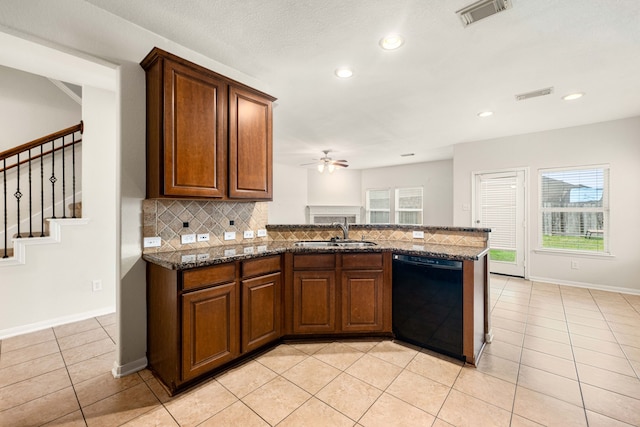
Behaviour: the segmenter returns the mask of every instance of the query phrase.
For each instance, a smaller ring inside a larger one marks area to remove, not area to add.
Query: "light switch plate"
[[[245,232],[244,230],[243,236],[245,239],[249,239],[254,238],[254,231],[252,230],[246,230]]]
[[[209,255],[208,253],[204,253],[202,254],[197,254],[197,261],[204,261],[209,259]]]
[[[224,232],[224,239],[225,241],[230,240],[235,240],[236,236],[236,234],[234,231],[230,231],[228,232]]]
[[[143,239],[143,244],[144,248],[159,247],[161,246],[161,237],[157,236],[158,237],[147,237]]]
[[[200,242],[210,241],[210,237],[209,233],[204,233],[202,234],[197,234],[197,241]]]
[[[424,238],[424,231],[413,231],[413,238]]]
[[[186,235],[181,235],[181,244],[186,244],[195,243],[196,241],[196,235],[194,234],[184,234]]]
[[[257,231],[257,237],[266,237],[267,235],[267,230],[265,229],[260,229],[258,230]]]

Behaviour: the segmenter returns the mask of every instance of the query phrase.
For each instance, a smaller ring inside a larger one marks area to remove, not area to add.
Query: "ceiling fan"
[[[331,173],[334,171],[336,166],[341,167],[348,167],[347,160],[334,160],[328,156],[330,150],[323,150],[324,156],[317,160],[317,162],[303,164],[300,166],[305,166],[317,163],[317,169],[321,174],[326,169]]]

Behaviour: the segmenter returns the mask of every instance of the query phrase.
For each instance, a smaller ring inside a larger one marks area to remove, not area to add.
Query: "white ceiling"
[[[330,149],[334,158],[346,159],[357,169],[452,158],[452,144],[572,126],[640,115],[640,0],[512,0],[513,8],[464,28],[455,12],[474,0],[185,0],[87,0],[98,7],[266,83],[277,100],[274,110],[275,162],[298,166],[322,155],[321,150]],[[390,32],[401,33],[407,41],[398,51],[386,52],[377,45],[381,37]],[[552,86],[556,89],[553,95],[517,102],[513,95]],[[349,80],[339,80],[333,74],[336,67],[350,65],[356,74]],[[578,91],[587,93],[582,99],[570,102],[561,100],[562,95]],[[476,114],[486,109],[496,113],[482,120]],[[399,157],[404,153],[415,153],[414,157]]]

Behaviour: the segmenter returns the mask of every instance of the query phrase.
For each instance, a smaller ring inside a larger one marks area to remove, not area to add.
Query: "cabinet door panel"
[[[238,304],[236,286],[235,282],[206,289],[187,293],[182,296],[182,313],[183,318],[182,331],[182,380],[193,378],[235,358],[239,355],[238,334]]]
[[[229,198],[272,199],[272,102],[268,99],[250,91],[230,86],[229,91],[230,104],[229,116]]]
[[[279,338],[281,334],[281,273],[272,274],[242,281],[242,353],[247,352]]]
[[[225,82],[170,61],[166,61],[165,66],[164,166],[164,195],[169,196],[224,197],[225,193],[226,159],[226,137],[225,130],[227,87]]]
[[[344,271],[342,275],[342,331],[349,332],[383,331],[383,313],[384,309],[383,298],[383,271]]]
[[[335,332],[336,294],[335,273],[332,271],[294,271],[293,302],[293,329],[294,333],[306,333]]]

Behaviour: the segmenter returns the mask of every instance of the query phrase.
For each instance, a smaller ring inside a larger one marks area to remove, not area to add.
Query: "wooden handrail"
[[[82,139],[81,139],[68,143],[63,146],[56,147],[55,149],[44,152],[41,154],[39,153],[33,156],[28,159],[23,160],[18,163],[15,163],[9,166],[4,169],[0,168],[0,173],[7,171],[16,167],[23,164],[27,163],[31,160],[32,161],[63,149],[82,142]]]
[[[50,142],[73,133],[79,131],[83,134],[83,124],[82,120],[79,124],[62,130],[21,145],[10,149],[0,153],[0,161],[8,158],[28,150],[39,146],[45,143]]]

